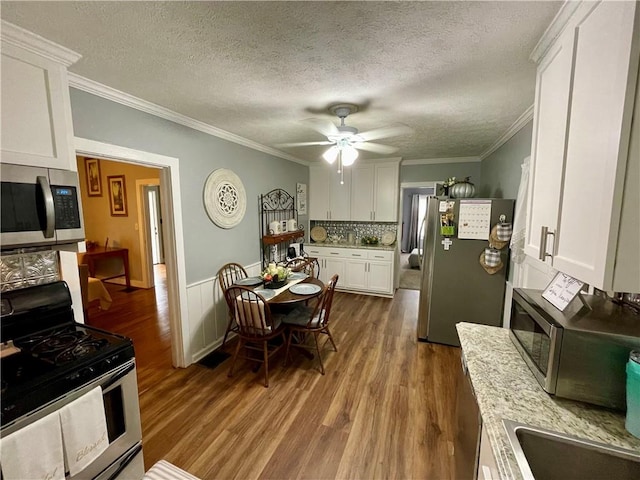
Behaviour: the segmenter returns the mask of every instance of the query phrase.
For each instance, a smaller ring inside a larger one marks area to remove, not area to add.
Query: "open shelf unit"
[[[279,234],[273,234],[269,228],[270,223],[276,221],[281,222],[293,219],[298,223],[298,214],[295,208],[295,202],[293,197],[287,192],[281,189],[275,189],[260,196],[260,208],[261,226],[260,233],[261,237],[262,259],[262,267],[265,268],[269,262],[286,262],[287,250],[290,243],[300,241],[304,238],[304,230],[302,226],[298,226],[298,230],[291,232],[286,232]]]

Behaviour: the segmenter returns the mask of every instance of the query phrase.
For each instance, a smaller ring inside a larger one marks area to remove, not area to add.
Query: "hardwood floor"
[[[230,359],[213,369],[196,364],[186,369],[171,369],[166,301],[160,298],[158,309],[148,307],[149,290],[122,294],[124,299],[114,297],[114,308],[122,308],[122,321],[112,329],[134,338],[138,364],[145,464],[148,468],[159,459],[165,459],[203,479],[294,479],[452,479],[455,424],[456,370],[459,366],[459,349],[417,342],[415,338],[418,290],[398,290],[393,300],[336,292],[332,311],[331,328],[339,350],[335,353],[327,346],[323,352],[327,374],[321,376],[315,363],[294,352],[292,363],[284,369],[280,353],[272,359],[269,389],[262,386],[262,371],[253,372],[250,363],[239,363],[233,378],[226,377]],[[90,323],[99,322],[99,311]]]

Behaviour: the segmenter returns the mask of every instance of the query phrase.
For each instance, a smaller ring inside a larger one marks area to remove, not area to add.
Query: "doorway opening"
[[[179,159],[87,139],[75,137],[76,154],[97,159],[120,162],[124,164],[152,167],[160,172],[156,181],[160,189],[160,201],[163,214],[162,233],[164,248],[164,258],[166,265],[164,278],[166,287],[157,289],[167,294],[155,298],[156,309],[166,312],[167,322],[157,329],[158,334],[169,341],[163,343],[165,350],[170,350],[170,357],[158,354],[157,359],[162,359],[162,368],[166,368],[166,358],[170,359],[169,365],[176,367],[185,367],[191,364],[189,343],[188,308],[185,264],[177,260],[184,258],[184,242],[182,230],[182,211],[180,195]],[[138,323],[142,316],[126,311],[122,311],[123,321],[128,320],[132,328],[136,329],[141,336],[148,332]],[[129,231],[131,243],[135,244],[135,236],[146,235],[146,222],[137,221]],[[150,379],[158,375],[155,359],[148,353],[153,368],[145,369]],[[134,346],[137,357],[145,351],[143,345],[151,343],[142,341],[139,346]],[[156,289],[138,288],[133,294],[141,292],[151,292],[155,295]],[[144,387],[146,381],[139,370],[139,386]],[[138,199],[143,197],[137,194],[137,185],[132,189],[130,184],[129,192],[134,191]],[[129,204],[129,212],[136,212],[135,204]],[[140,255],[141,262],[146,260],[146,255]],[[143,305],[141,301],[132,306]],[[142,208],[138,200],[138,211]],[[153,262],[147,262],[153,269]],[[132,286],[139,286],[132,280]],[[148,244],[141,241],[142,246]]]
[[[428,197],[434,195],[436,191],[436,182],[415,182],[413,183],[402,183],[400,190],[400,209],[401,215],[399,228],[400,236],[400,263],[399,288],[420,290],[421,278],[420,263],[425,230],[424,225]]]

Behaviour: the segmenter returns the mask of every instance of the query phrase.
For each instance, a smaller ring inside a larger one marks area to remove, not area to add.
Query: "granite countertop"
[[[640,452],[640,440],[627,432],[624,426],[624,414],[584,403],[556,398],[546,393],[540,386],[511,341],[508,329],[459,322],[456,326],[483,422],[488,434],[495,459],[503,479],[522,479],[521,475],[502,422],[504,418],[514,421]]]
[[[378,244],[374,245],[357,243],[355,244],[351,244],[340,242],[335,243],[328,241],[326,242],[313,242],[306,245],[310,247],[314,246],[323,247],[345,248],[352,249],[363,249],[382,250],[393,251],[397,248],[395,242],[392,244],[387,246],[387,245]]]

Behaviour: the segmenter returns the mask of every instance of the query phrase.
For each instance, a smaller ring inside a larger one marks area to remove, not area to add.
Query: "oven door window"
[[[511,317],[511,329],[516,337],[531,359],[543,375],[547,375],[549,361],[550,347],[550,338],[546,333],[525,309],[516,302],[513,301]]]
[[[122,387],[119,385],[104,393],[103,394],[103,399],[105,410],[109,443],[112,443],[126,432],[126,426],[124,408],[124,404]]]

